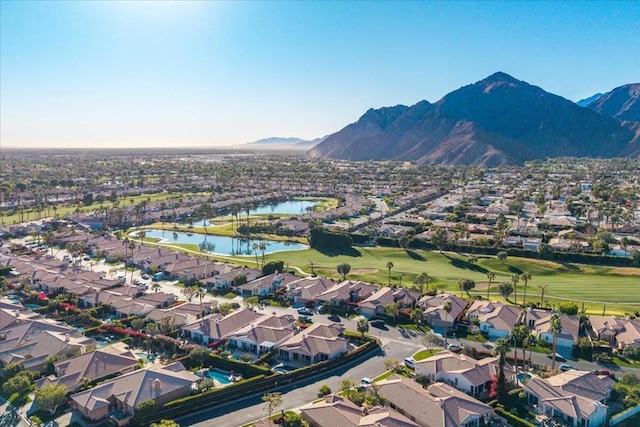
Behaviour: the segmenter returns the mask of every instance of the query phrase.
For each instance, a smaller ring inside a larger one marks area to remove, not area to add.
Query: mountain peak
[[[519,83],[521,82],[510,75],[506,73],[499,71],[494,73],[482,80],[482,82],[486,82],[491,83],[496,82]]]

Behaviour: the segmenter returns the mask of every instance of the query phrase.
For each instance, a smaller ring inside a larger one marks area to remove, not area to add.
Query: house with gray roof
[[[335,324],[327,325],[320,323],[315,323],[308,328],[290,337],[285,341],[277,345],[279,359],[285,362],[292,362],[299,361],[305,363],[314,363],[326,360],[332,360],[347,352],[349,343],[347,339],[343,337],[344,327],[342,324]]]
[[[529,404],[536,405],[540,414],[547,416],[574,427],[588,426],[593,427],[598,427],[606,425],[608,417],[608,401],[613,388],[614,380],[605,375],[596,375],[588,371],[571,370],[548,378],[533,378],[524,385],[524,390]]]
[[[193,385],[201,378],[186,370],[181,363],[177,362],[169,365],[163,365],[157,364],[147,369],[136,370],[100,384],[93,388],[72,395],[71,400],[73,408],[92,421],[96,421],[111,418],[121,426],[127,425],[133,415],[137,405],[148,400],[154,400],[158,408],[162,408],[167,402],[189,395],[192,391]]]

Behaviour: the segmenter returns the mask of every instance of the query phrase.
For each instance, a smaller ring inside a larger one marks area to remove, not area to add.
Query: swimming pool
[[[208,370],[203,374],[208,378],[209,378],[213,379],[222,385],[226,385],[231,384],[232,381],[229,379],[230,373],[228,372],[217,370]]]
[[[23,304],[24,307],[29,309],[33,311],[34,311],[42,307],[36,304]]]
[[[517,375],[517,379],[519,383],[523,385],[530,381],[532,377],[530,374],[518,373]]]

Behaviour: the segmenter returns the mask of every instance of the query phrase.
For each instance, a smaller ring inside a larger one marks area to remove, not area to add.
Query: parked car
[[[141,278],[147,280],[149,279],[149,275],[147,274],[143,274],[142,273]]]
[[[385,328],[385,321],[381,319],[375,319],[370,321],[370,323],[372,327],[378,328],[380,329]]]
[[[415,365],[416,361],[413,357],[408,357],[404,359],[404,362],[405,366],[411,369],[415,369]]]
[[[370,386],[373,382],[373,380],[371,378],[365,377],[361,379],[361,385],[364,386]]]
[[[303,315],[310,315],[312,314],[311,310],[305,307],[304,307],[297,309],[298,314]]]
[[[457,353],[462,351],[462,346],[457,344],[452,344],[454,343],[447,345],[447,349],[452,352],[456,352]]]
[[[558,353],[556,353],[556,361],[565,362],[566,360],[563,356]],[[553,358],[553,356],[552,354],[548,354],[547,357],[549,358]]]
[[[594,369],[592,372],[597,375],[604,375],[609,377],[615,380],[616,378],[615,373],[606,369]]]
[[[559,368],[562,372],[565,372],[571,370],[575,370],[575,367],[571,366],[573,365],[565,364],[561,364],[560,363]]]
[[[323,314],[327,312],[327,309],[325,305],[319,305],[316,309],[317,313],[319,314]]]

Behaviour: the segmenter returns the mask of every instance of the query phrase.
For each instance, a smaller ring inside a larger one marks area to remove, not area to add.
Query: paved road
[[[338,391],[340,382],[347,377],[359,382],[362,377],[375,377],[386,370],[384,363],[388,358],[402,360],[414,353],[420,348],[419,341],[387,339],[383,338],[383,347],[362,361],[353,361],[350,365],[339,367],[328,376],[324,375],[310,378],[293,386],[283,386],[272,390],[283,393],[284,404],[278,409],[285,410],[299,408],[317,399],[317,391],[322,384],[326,384],[334,391]],[[177,419],[181,426],[192,426],[205,427],[209,426],[222,427],[234,427],[258,420],[267,416],[261,397],[263,392],[213,409],[207,409],[191,415]]]

